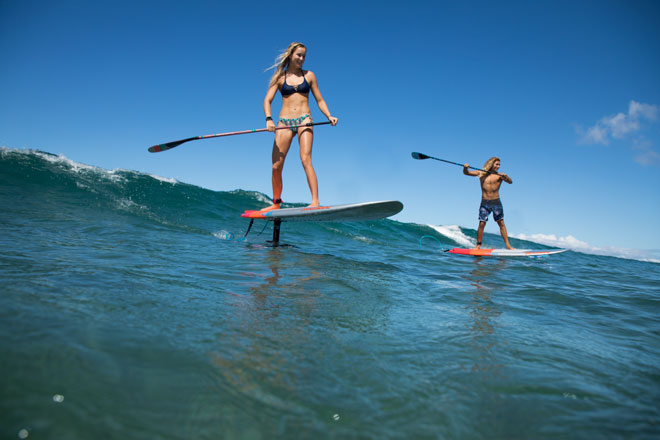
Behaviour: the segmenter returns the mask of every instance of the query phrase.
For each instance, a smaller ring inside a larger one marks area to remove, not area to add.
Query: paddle
[[[156,145],[149,147],[148,152],[159,152],[168,150],[190,141],[204,139],[252,133],[263,132],[269,131],[266,127],[260,129],[256,129],[232,132],[199,136],[189,138]],[[310,127],[320,125],[330,124],[332,122],[328,121],[327,122],[311,123],[300,124],[296,127]],[[292,127],[286,126],[275,127],[275,130],[289,129]]]
[[[412,152],[411,155],[413,158],[419,160],[432,159],[463,167],[465,165],[459,163],[446,160],[426,155],[426,154],[416,152]],[[498,174],[502,175],[499,173],[494,173],[486,171],[482,169],[469,166],[468,168],[484,172],[491,174]]]

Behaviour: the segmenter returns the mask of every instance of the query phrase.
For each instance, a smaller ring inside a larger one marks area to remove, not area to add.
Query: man
[[[464,164],[463,171],[464,175],[479,177],[482,191],[482,199],[479,211],[479,223],[477,235],[477,244],[475,249],[480,249],[482,244],[482,239],[486,223],[491,212],[493,213],[493,218],[498,224],[507,249],[513,249],[509,242],[506,228],[503,218],[503,208],[499,196],[499,191],[502,181],[512,184],[512,180],[508,175],[498,173],[500,165],[500,159],[496,157],[492,157],[483,165],[483,170],[477,171],[473,171],[469,170],[469,164]]]

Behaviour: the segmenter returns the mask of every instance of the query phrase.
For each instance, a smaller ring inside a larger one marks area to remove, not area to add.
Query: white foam
[[[178,179],[162,177],[157,175],[151,174],[147,174],[151,177],[159,181],[165,182],[167,183],[176,184],[180,182],[177,180]]]
[[[266,204],[271,203],[271,199],[270,199],[266,196],[260,193],[256,193],[256,197],[258,201]]]
[[[374,240],[364,236],[358,235],[353,237],[351,237],[355,240],[366,243],[375,243],[375,241]]]
[[[429,224],[427,225],[442,235],[443,235],[459,244],[459,245],[467,247],[473,247],[476,245],[476,241],[463,233],[458,225],[452,225],[438,226]]]
[[[119,170],[115,170],[109,171],[98,167],[76,162],[62,155],[56,155],[36,150],[29,149],[25,150],[14,149],[2,147],[2,153],[12,152],[11,153],[36,156],[52,164],[63,165],[69,169],[72,173],[96,173],[102,177],[115,182],[125,180],[123,176],[117,174]]]
[[[71,171],[75,173],[90,172],[98,173],[102,177],[115,182],[122,182],[127,179],[119,173],[125,173],[142,174],[140,172],[120,168],[111,170],[107,170],[99,167],[88,165],[74,161],[62,155],[55,155],[50,153],[46,153],[38,150],[28,149],[23,150],[10,148],[3,146],[0,149],[0,154],[11,153],[36,156],[53,164],[64,165]],[[168,178],[152,174],[146,174],[159,181],[175,184],[180,182],[173,178]]]
[[[251,195],[255,197],[258,201],[263,203],[265,204],[269,204],[271,203],[271,199],[270,199],[262,193],[254,191],[237,190],[233,190],[228,192],[230,194],[239,194],[246,193]]]
[[[142,205],[136,203],[129,198],[118,198],[115,202],[118,209],[125,211],[144,211],[148,212],[148,208]]]
[[[549,246],[571,249],[571,250],[588,254],[616,257],[656,263],[660,263],[660,259],[657,258],[658,252],[623,248],[594,246],[582,241],[571,235],[563,237],[559,237],[553,234],[512,234],[511,237],[529,241]]]
[[[230,241],[235,239],[235,235],[233,233],[223,230],[215,232],[212,235],[217,238],[223,240],[228,240]]]
[[[56,155],[46,154],[38,151],[28,150],[28,152],[45,160],[52,163],[57,164],[65,164],[74,172],[89,171],[93,171],[108,172],[100,168],[76,162],[64,156],[60,155]]]

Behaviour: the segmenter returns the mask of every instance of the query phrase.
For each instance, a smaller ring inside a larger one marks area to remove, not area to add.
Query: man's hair
[[[480,172],[480,177],[482,177],[492,172],[494,165],[495,162],[501,160],[497,157],[492,157],[486,161],[483,166],[484,171]]]

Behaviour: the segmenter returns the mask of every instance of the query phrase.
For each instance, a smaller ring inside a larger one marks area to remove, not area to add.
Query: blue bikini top
[[[286,70],[285,72],[284,81],[282,86],[280,90],[282,96],[287,96],[291,95],[295,93],[300,93],[305,95],[309,94],[310,87],[305,77],[305,73],[303,70],[303,82],[295,86],[291,86],[287,84],[286,79]]]

